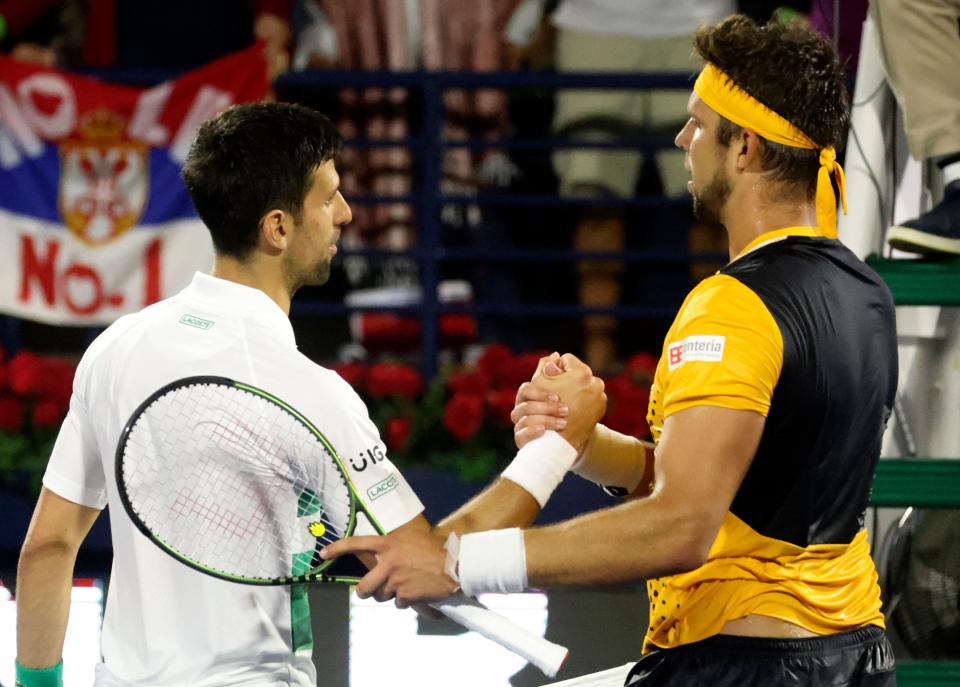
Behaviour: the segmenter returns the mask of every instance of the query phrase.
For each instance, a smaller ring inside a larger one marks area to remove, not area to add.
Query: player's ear
[[[738,152],[736,164],[739,171],[762,171],[762,152],[763,142],[756,132],[746,128],[742,128],[739,135],[735,138],[731,145],[736,147]]]
[[[291,238],[292,220],[288,214],[281,210],[276,208],[269,211],[261,217],[258,227],[258,242],[269,255],[278,255],[285,251]]]

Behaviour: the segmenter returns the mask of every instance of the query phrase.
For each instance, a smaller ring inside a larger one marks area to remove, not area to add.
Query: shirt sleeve
[[[692,406],[705,405],[757,412],[766,417],[783,362],[783,340],[775,320],[759,296],[740,281],[726,275],[717,275],[705,281],[686,303],[665,343],[666,369],[662,407],[664,419],[673,413]]]
[[[43,485],[63,498],[83,506],[102,509],[107,505],[106,483],[103,463],[95,438],[90,415],[83,400],[82,391],[88,370],[82,361],[76,372],[68,413],[61,427],[43,478]]]
[[[343,400],[346,413],[345,426],[341,427],[341,439],[338,445],[338,451],[361,500],[377,521],[384,532],[389,532],[408,522],[423,511],[424,506],[400,472],[388,458],[386,447],[363,402],[353,389],[335,373],[330,372],[337,379],[329,383],[339,385],[342,392],[336,395]],[[357,534],[370,533],[364,526],[364,518],[359,518]]]

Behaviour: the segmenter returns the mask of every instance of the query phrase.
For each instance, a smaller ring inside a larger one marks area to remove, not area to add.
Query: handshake
[[[395,598],[398,606],[446,598],[459,589],[470,596],[487,591],[506,593],[522,591],[527,585],[529,556],[523,527],[528,527],[569,471],[602,485],[617,487],[625,494],[639,493],[641,485],[650,486],[653,472],[653,446],[613,431],[598,423],[607,409],[603,383],[584,363],[572,355],[555,353],[541,359],[532,380],[520,386],[511,416],[518,453],[494,484],[431,529],[405,525],[383,537],[352,537],[332,543],[320,552],[325,560],[349,553],[373,555],[377,563],[356,588],[361,597],[372,596],[380,601]],[[636,408],[636,412],[646,414],[646,408]]]
[[[603,381],[595,376],[587,365],[571,354],[554,353],[541,359],[533,378],[519,387],[511,419],[514,424],[515,443],[519,449],[551,430],[560,434],[579,454],[587,443],[595,426],[605,413],[607,400]]]
[[[571,354],[560,355],[556,353],[541,359],[533,379],[519,388],[511,419],[514,423],[515,443],[520,450],[502,476],[514,481],[532,495],[542,508],[568,471],[623,494],[633,494],[642,483],[652,480],[652,446],[634,438],[617,433],[598,423],[606,411],[606,398],[603,381],[593,375],[589,367]],[[637,408],[635,412],[646,414],[646,408]]]
[[[571,354],[554,353],[540,360],[534,378],[519,388],[511,419],[514,423],[514,438],[519,451],[514,459],[503,473],[503,477],[523,487],[543,508],[552,493],[582,455],[606,409],[606,398],[603,381],[595,376],[587,365]]]

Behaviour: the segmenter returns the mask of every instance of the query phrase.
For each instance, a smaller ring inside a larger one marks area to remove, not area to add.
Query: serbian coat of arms
[[[71,233],[88,245],[106,244],[139,222],[148,197],[149,147],[144,143],[125,139],[125,119],[119,115],[104,109],[98,109],[87,115],[79,124],[76,137],[60,143],[61,166],[59,196],[59,207],[64,223]]]

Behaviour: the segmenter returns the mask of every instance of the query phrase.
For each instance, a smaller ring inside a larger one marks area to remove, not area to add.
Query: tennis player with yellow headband
[[[649,445],[583,419],[600,416],[606,399],[569,393],[568,379],[589,379],[587,366],[571,355],[544,359],[534,380],[520,388],[513,416],[520,453],[501,476],[529,492],[531,509],[542,506],[567,469],[628,496],[623,503],[552,526],[479,532],[450,538],[444,551],[434,536],[355,538],[328,546],[327,557],[358,550],[374,553],[380,562],[357,588],[362,595],[397,599],[402,604],[443,596],[449,587],[431,582],[442,569],[468,593],[519,591],[527,587],[590,586],[648,581],[649,625],[641,657],[625,683],[638,686],[785,687],[836,685],[887,687],[895,684],[893,653],[885,636],[879,588],[863,523],[872,479],[898,379],[893,300],[881,279],[836,239],[837,193],[843,201],[844,182],[835,151],[844,138],[848,115],[843,73],[832,46],[805,23],[760,25],[736,15],[696,33],[695,49],[705,63],[688,102],[689,119],[675,140],[686,154],[696,215],[723,227],[729,236],[730,263],[689,293],[667,334],[645,413],[655,442]]]
[[[767,141],[790,147],[818,151],[820,168],[817,175],[816,192],[816,209],[817,225],[828,238],[837,238],[837,201],[831,181],[835,179],[843,209],[846,214],[845,179],[842,167],[836,158],[836,148],[832,145],[820,146],[794,125],[743,90],[727,75],[713,64],[708,63],[703,68],[694,85],[694,91],[702,102],[723,118],[741,127],[752,130]]]

